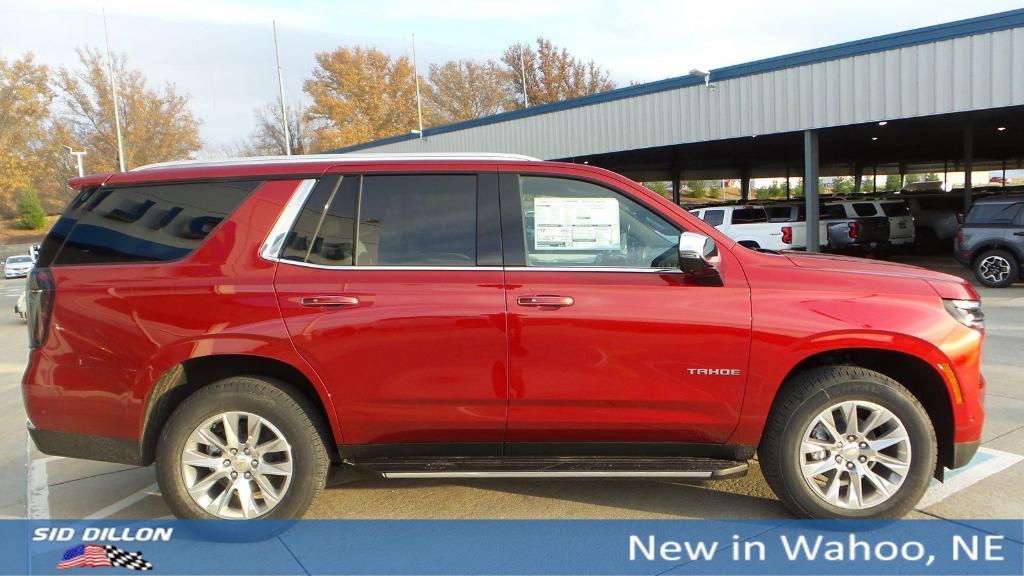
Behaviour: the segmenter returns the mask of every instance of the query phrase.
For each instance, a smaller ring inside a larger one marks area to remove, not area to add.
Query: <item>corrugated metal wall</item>
[[[551,159],[670,145],[957,112],[1024,104],[1024,28],[1016,28],[831,60],[719,81],[713,90],[699,85],[589,105],[406,141],[368,148],[364,151],[399,152],[510,152]]]

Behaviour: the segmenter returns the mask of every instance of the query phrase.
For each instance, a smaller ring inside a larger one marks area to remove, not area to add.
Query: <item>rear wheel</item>
[[[932,423],[920,402],[901,385],[883,374],[859,367],[837,366],[815,369],[796,376],[774,407],[759,450],[762,469],[768,483],[784,504],[799,516],[818,518],[898,518],[908,513],[924,494],[936,465],[936,439]]]
[[[254,377],[234,377],[207,386],[186,399],[172,414],[160,436],[156,465],[158,482],[169,507],[178,518],[263,519],[299,519],[324,487],[328,464],[322,423],[308,400],[281,383]]]
[[[974,265],[974,273],[978,281],[987,287],[1000,288],[1010,286],[1019,276],[1019,264],[1014,256],[1008,252],[1001,250],[990,250],[983,253],[976,258]]]

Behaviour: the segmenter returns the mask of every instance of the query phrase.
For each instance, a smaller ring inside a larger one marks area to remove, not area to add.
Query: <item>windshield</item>
[[[32,261],[31,256],[12,256],[7,259],[7,264],[20,263],[31,263]]]

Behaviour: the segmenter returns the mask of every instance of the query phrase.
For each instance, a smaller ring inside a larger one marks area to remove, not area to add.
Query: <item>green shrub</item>
[[[18,204],[18,215],[19,213],[18,225],[24,229],[36,230],[44,228],[47,224],[47,220],[40,200],[35,190],[30,188],[22,194]]]

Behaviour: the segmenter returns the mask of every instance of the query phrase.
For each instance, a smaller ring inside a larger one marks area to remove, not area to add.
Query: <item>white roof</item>
[[[318,154],[283,156],[264,156],[218,159],[186,160],[172,161],[146,165],[131,170],[137,171],[184,167],[207,167],[240,166],[258,164],[281,164],[326,161],[342,163],[390,160],[411,161],[497,161],[505,160],[526,161],[540,161],[536,158],[518,154],[488,153],[349,153],[345,154]]]

